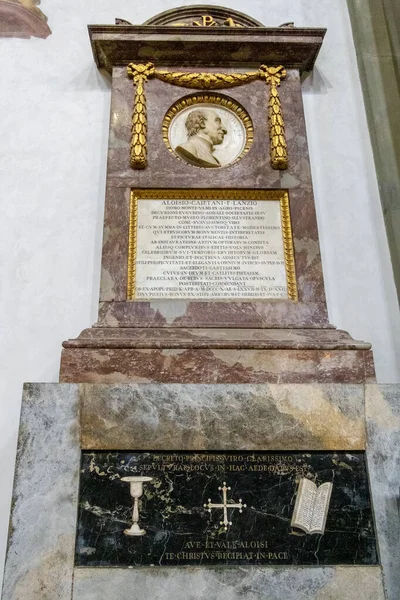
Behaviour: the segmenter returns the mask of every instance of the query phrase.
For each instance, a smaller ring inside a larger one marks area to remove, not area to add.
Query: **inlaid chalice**
[[[130,536],[142,536],[146,534],[146,530],[140,528],[138,521],[139,521],[139,500],[143,493],[143,483],[152,481],[153,477],[143,476],[129,476],[121,478],[121,481],[128,482],[130,483],[130,493],[134,501],[133,508],[133,513],[132,517],[133,523],[130,528],[124,530],[124,534]]]

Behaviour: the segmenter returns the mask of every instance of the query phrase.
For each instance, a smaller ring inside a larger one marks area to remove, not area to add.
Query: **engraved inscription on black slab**
[[[106,566],[276,564],[332,565],[337,564],[374,564],[378,561],[364,453],[238,452],[211,453],[177,452],[96,452],[83,452],[76,552],[76,565],[81,566]]]

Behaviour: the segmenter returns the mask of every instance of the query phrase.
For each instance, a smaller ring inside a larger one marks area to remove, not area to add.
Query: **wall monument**
[[[97,323],[63,344],[59,384],[26,384],[24,395],[3,600],[204,599],[306,599],[363,597],[367,600],[385,599],[382,568],[389,563],[382,552],[388,533],[380,512],[379,467],[372,449],[380,443],[375,430],[368,439],[366,413],[383,392],[376,385],[371,346],[330,325],[327,312],[300,80],[302,73],[313,70],[326,30],[286,26],[266,27],[249,16],[221,7],[190,6],[161,13],[138,27],[120,19],[117,24],[88,26],[95,62],[113,76],[100,299]],[[367,464],[367,445],[372,453]]]

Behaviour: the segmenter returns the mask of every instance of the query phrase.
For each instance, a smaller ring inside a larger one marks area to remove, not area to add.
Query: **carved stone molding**
[[[242,27],[208,27],[180,26],[131,25],[122,24],[118,25],[88,25],[94,58],[99,68],[104,68],[111,73],[113,66],[126,66],[132,62],[137,63],[156,62],[166,67],[174,66],[180,68],[184,66],[202,69],[211,67],[226,68],[249,66],[256,69],[261,64],[276,66],[284,64],[286,69],[297,69],[301,72],[312,70],[326,31],[325,29],[310,28],[280,27],[270,28],[250,26]]]

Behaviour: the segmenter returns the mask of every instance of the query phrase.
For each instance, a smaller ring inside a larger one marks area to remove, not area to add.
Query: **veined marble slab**
[[[369,467],[372,494],[381,559],[384,570],[384,582],[388,600],[398,600],[400,596],[400,385],[391,385],[366,385],[366,410],[368,433],[368,448],[367,455]]]
[[[90,450],[82,455],[75,566],[83,567],[206,566],[273,566],[304,565],[321,566],[344,565],[377,565],[378,561],[367,471],[364,452],[221,452],[142,452],[96,451]],[[132,523],[132,497],[138,496],[139,526]],[[319,485],[318,501],[306,481]],[[300,523],[307,531],[316,530],[312,535],[304,535]],[[331,492],[324,497],[327,487],[331,486]],[[128,479],[134,488],[129,490]]]
[[[300,567],[282,568],[243,568],[213,569],[212,568],[177,568],[141,569],[140,572],[129,569],[75,569],[73,600],[107,600],[111,599],[126,600],[216,600],[360,600],[384,600],[380,567],[334,567],[304,568]]]
[[[23,397],[13,495],[13,504],[2,596],[2,600],[71,600],[73,570],[80,459],[79,430],[79,405],[78,386],[73,384],[25,384]]]
[[[124,384],[118,385],[82,384],[81,389],[81,403],[82,449],[149,450],[153,449],[174,450],[344,450],[363,450],[365,446],[364,385],[312,384],[288,385],[230,384],[223,385],[203,384]]]

